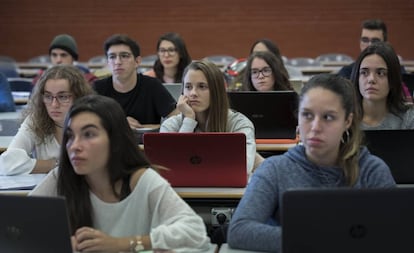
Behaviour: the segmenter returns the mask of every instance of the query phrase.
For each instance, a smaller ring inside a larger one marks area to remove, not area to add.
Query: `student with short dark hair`
[[[353,188],[389,188],[397,186],[387,165],[379,158],[369,153],[366,147],[361,147],[360,114],[353,85],[350,81],[338,76],[329,74],[320,74],[311,78],[301,91],[298,116],[299,133],[302,144],[289,149],[286,153],[268,158],[254,172],[244,194],[233,215],[229,227],[227,241],[231,247],[240,249],[270,252],[281,252],[281,205],[284,192],[295,189],[348,187]]]
[[[372,44],[379,42],[388,42],[388,36],[387,27],[384,21],[380,19],[369,19],[363,21],[361,25],[361,35],[359,40],[360,50],[361,52],[366,48]],[[348,79],[351,79],[351,75],[355,62],[343,67],[339,70],[338,75],[339,75]],[[405,70],[403,66],[401,66],[401,72],[405,74]]]
[[[141,61],[139,45],[133,40],[126,35],[117,34],[108,38],[104,44],[104,48],[108,61],[108,65],[112,73],[112,75],[104,79],[99,80],[95,82],[94,87],[98,94],[110,97],[116,100],[122,107],[127,117],[130,127],[134,129],[143,127],[143,124],[160,124],[162,119],[170,116],[176,114],[175,107],[176,101],[158,79],[137,73],[137,69]]]
[[[86,67],[76,63],[79,57],[77,44],[75,40],[71,35],[67,34],[60,34],[55,36],[51,42],[49,46],[49,52],[50,60],[53,66],[62,64],[67,65],[74,65],[82,71],[85,78],[90,85],[98,78],[94,74],[90,72],[90,70]],[[32,81],[35,86],[40,77],[44,72],[44,70],[41,70],[36,77]]]

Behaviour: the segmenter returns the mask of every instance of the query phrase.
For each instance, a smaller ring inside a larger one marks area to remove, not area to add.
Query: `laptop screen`
[[[231,108],[243,114],[251,120],[255,127],[255,135],[257,139],[295,139],[296,137],[297,118],[298,98],[298,94],[294,91],[281,91],[265,92],[249,91],[247,92],[228,92],[228,96]]]

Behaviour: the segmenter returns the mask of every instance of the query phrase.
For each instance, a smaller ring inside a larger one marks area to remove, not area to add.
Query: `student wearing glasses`
[[[268,39],[264,38],[258,40],[253,43],[248,54],[251,55],[256,52],[269,52],[274,54],[280,63],[279,65],[278,63],[278,71],[280,71],[281,72],[283,76],[287,77],[289,80],[289,74],[285,66],[279,49],[277,45],[272,41]],[[230,89],[236,88],[236,90],[239,85],[242,87],[245,82],[244,78],[245,78],[246,67],[244,67],[232,82],[230,85],[231,86]],[[246,89],[246,87],[243,88]]]
[[[164,121],[161,126],[160,132],[243,132],[246,136],[246,141],[247,171],[249,175],[252,173],[255,161],[256,153],[255,132],[253,124],[246,116],[240,113],[230,110],[227,94],[225,88],[223,74],[215,64],[208,61],[194,61],[184,70],[183,79],[183,95],[180,96],[177,103],[177,109],[181,113]]]
[[[377,19],[370,19],[362,21],[362,27],[361,34],[359,42],[360,50],[361,52],[370,45],[379,42],[385,42],[388,40],[387,27],[383,20]],[[339,70],[338,75],[339,75],[348,79],[351,79],[351,74],[355,64],[355,62],[343,67]],[[401,66],[402,73],[405,73],[405,70],[403,66]]]
[[[46,70],[36,85],[29,101],[26,109],[22,112],[25,119],[5,152],[0,155],[0,175],[14,175],[30,173],[47,173],[57,165],[62,137],[64,119],[67,112],[75,99],[93,93],[92,87],[88,84],[82,73],[77,67],[70,65],[56,65]]]
[[[351,78],[358,95],[358,101],[363,113],[362,124],[362,129],[369,130],[392,129],[414,129],[414,110],[413,106],[407,104],[403,95],[400,63],[398,57],[390,44],[385,42],[380,42],[369,46],[362,52],[355,63]]]
[[[287,90],[293,90],[291,85],[286,71],[283,71],[284,67],[283,62],[272,53],[265,51],[258,51],[252,53],[248,58],[244,73],[244,79],[242,87],[242,90],[247,91],[264,91]]]
[[[144,127],[143,124],[160,124],[162,118],[166,118],[177,113],[175,109],[176,101],[158,79],[137,73],[137,69],[141,61],[139,45],[133,40],[125,35],[116,34],[107,39],[104,44],[104,50],[108,60],[108,65],[112,73],[112,76],[99,80],[94,83],[94,88],[98,94],[110,97],[116,100],[124,110],[130,127],[134,129]]]
[[[163,83],[180,83],[182,80],[183,71],[188,64],[191,63],[191,58],[187,50],[184,40],[176,33],[171,32],[163,35],[158,40],[156,49],[158,57],[154,64],[153,69],[144,73],[144,75],[155,77]]]

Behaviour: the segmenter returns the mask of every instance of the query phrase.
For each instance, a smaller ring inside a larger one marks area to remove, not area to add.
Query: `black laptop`
[[[397,184],[414,184],[414,159],[413,161],[414,153],[414,130],[365,130],[365,143],[371,153],[379,157],[387,163]]]
[[[40,197],[9,195],[0,194],[0,251],[10,253],[54,253],[58,252],[63,253],[72,253],[68,217],[64,198],[52,197]]]
[[[372,189],[342,189],[298,190],[288,191],[283,194],[282,217],[282,241],[283,253],[302,253],[306,252],[329,253],[362,253],[373,252],[378,253],[401,252],[414,252],[414,188]]]
[[[247,116],[253,123],[255,127],[255,135],[256,139],[295,139],[296,137],[297,118],[298,98],[298,94],[294,91],[275,91],[267,92],[247,91],[245,92],[228,92],[228,96],[231,108]]]

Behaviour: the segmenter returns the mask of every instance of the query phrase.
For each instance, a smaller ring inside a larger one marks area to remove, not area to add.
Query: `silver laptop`
[[[179,96],[182,94],[182,84],[180,83],[163,83],[164,86],[169,92],[176,101],[178,101]]]
[[[295,139],[296,137],[297,118],[298,98],[298,94],[294,91],[273,91],[269,92],[248,91],[244,92],[227,92],[231,108],[247,116],[252,122],[255,128],[255,135],[256,139]]]
[[[43,197],[8,195],[0,194],[0,251],[10,253],[54,253],[58,252],[65,253],[72,253],[69,224],[66,206],[64,198],[52,197]]]
[[[288,191],[283,194],[282,215],[282,245],[284,253],[300,253],[307,252],[330,253],[360,253],[373,252],[378,253],[401,252],[414,252],[414,188],[372,189],[342,189],[325,189],[313,190],[309,189]]]

